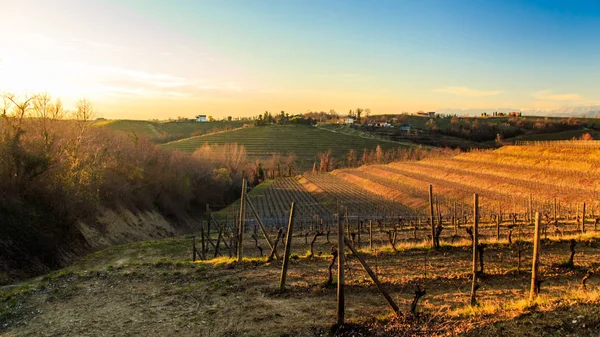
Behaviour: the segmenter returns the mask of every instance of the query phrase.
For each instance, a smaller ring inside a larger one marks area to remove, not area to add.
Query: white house
[[[351,117],[347,117],[349,118],[344,119],[344,124],[354,124],[355,119]]]
[[[197,115],[195,121],[198,122],[207,122],[207,116],[205,115]]]

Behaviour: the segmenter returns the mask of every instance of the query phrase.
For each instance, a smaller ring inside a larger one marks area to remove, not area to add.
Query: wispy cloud
[[[564,101],[570,101],[579,100],[583,99],[583,96],[579,94],[572,93],[566,94],[556,94],[551,90],[541,90],[543,91],[538,91],[533,93],[532,96],[536,98],[541,100]]]
[[[86,68],[90,78],[93,78],[98,90],[113,95],[124,96],[128,95],[133,96],[163,97],[180,98],[192,97],[196,95],[201,95],[208,92],[238,92],[244,89],[237,84],[232,82],[226,82],[212,81],[208,79],[189,78],[181,77],[163,73],[154,73],[130,69],[108,66],[90,66]]]
[[[443,88],[435,89],[433,91],[437,92],[448,93],[460,96],[473,97],[482,97],[498,95],[502,92],[498,90],[485,91],[473,89],[465,87],[447,87]]]

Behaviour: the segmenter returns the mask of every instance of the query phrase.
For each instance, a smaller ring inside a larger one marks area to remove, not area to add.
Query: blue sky
[[[21,2],[7,1],[9,23],[16,31],[0,31],[0,91],[44,90],[69,100],[84,96],[90,97],[106,117],[164,118],[203,112],[217,116],[236,115],[253,115],[265,110],[297,112],[334,109],[344,112],[351,108],[370,107],[375,114],[446,108],[553,108],[568,105],[595,104],[600,102],[596,81],[600,72],[600,48],[599,44],[600,2],[592,1],[293,1],[276,0],[272,1],[57,1],[29,0]],[[30,71],[27,81],[18,75]]]

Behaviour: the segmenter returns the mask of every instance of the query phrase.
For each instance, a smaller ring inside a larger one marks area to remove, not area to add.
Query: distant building
[[[520,112],[509,112],[508,115],[510,117],[521,117],[522,113]]]
[[[436,117],[436,112],[417,112],[416,116],[421,116],[425,117],[434,118]]]
[[[197,115],[195,121],[198,122],[207,122],[207,116],[205,115]]]
[[[351,117],[347,117],[349,118],[344,119],[344,124],[354,124],[355,120],[355,119]]]

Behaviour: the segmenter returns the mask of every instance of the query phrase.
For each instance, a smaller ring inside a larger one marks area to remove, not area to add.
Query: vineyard
[[[209,210],[196,235],[110,248],[87,257],[70,268],[29,287],[25,296],[19,287],[4,297],[17,300],[19,315],[2,313],[8,335],[25,335],[44,328],[50,334],[76,334],[90,328],[110,334],[118,333],[116,325],[141,334],[225,336],[251,334],[270,336],[290,335],[309,336],[331,334],[376,336],[419,335],[436,336],[597,335],[600,330],[600,282],[595,274],[600,266],[600,241],[598,237],[598,196],[595,183],[600,179],[600,146],[571,142],[562,144],[540,143],[504,147],[494,151],[475,151],[454,156],[361,167],[267,181],[250,191],[243,190],[241,200],[215,213]],[[52,325],[55,306],[74,308],[75,321],[67,325]],[[110,310],[86,307],[89,296],[100,297],[100,302],[113,303]],[[122,313],[133,308],[138,312],[127,319]],[[150,309],[138,296],[151,299]],[[18,319],[37,318],[24,325]]]
[[[153,141],[159,143],[163,143],[191,137],[194,136],[243,127],[244,121],[229,121],[197,122],[190,121],[180,122],[159,122],[136,120],[104,120],[98,121],[94,124],[99,127],[105,127],[115,131],[124,132],[130,134],[134,134],[139,137],[148,137]]]
[[[256,127],[239,129],[227,132],[189,138],[165,144],[164,148],[189,152],[193,152],[204,144],[215,145],[221,145],[229,143],[236,143],[244,146],[248,152],[250,158],[265,160],[274,154],[284,154],[294,153],[297,158],[297,165],[302,170],[311,170],[317,158],[317,154],[326,152],[331,149],[335,160],[344,162],[350,149],[354,149],[359,154],[365,149],[372,152],[379,144],[384,151],[401,147],[407,147],[407,145],[399,143],[365,138],[333,132],[308,126],[274,126]]]

